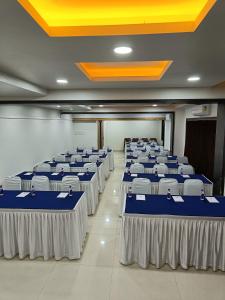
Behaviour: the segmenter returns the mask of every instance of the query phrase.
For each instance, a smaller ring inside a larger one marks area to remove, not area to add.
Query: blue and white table
[[[125,197],[128,192],[130,187],[132,186],[132,182],[134,178],[146,178],[150,180],[152,189],[152,194],[158,194],[159,187],[159,183],[160,179],[165,178],[172,178],[177,180],[179,184],[179,192],[182,196],[183,192],[184,181],[188,179],[201,179],[204,185],[204,192],[206,196],[212,196],[213,192],[213,183],[207,178],[203,175],[196,174],[194,175],[183,175],[183,176],[179,174],[166,174],[162,177],[160,177],[164,175],[157,176],[154,174],[142,173],[144,174],[133,174],[129,175],[128,173],[124,173],[122,180],[120,192],[120,207],[119,216],[120,214],[121,216],[124,205],[124,201]]]
[[[106,180],[105,181],[105,176],[104,167],[102,162],[98,162],[97,165],[98,183],[99,192],[101,193],[104,191]],[[86,172],[86,170],[84,166],[87,163],[83,162],[75,162],[73,163],[69,163],[71,172]],[[43,163],[48,163],[51,167],[51,172],[55,172],[56,170],[56,165],[59,163],[66,163],[64,162],[60,162],[46,161]]]
[[[126,157],[126,163],[137,162],[138,162],[138,157],[134,156],[130,154],[129,153]],[[177,156],[169,156],[171,155],[167,156],[168,163],[177,163]],[[149,160],[147,163],[156,163],[156,156],[151,156],[150,155]]]
[[[98,181],[97,174],[95,173],[82,173],[68,172],[64,172],[64,173],[63,177],[60,173],[44,172],[36,172],[35,175],[40,176],[46,176],[49,178],[51,191],[62,191],[62,178],[65,176],[78,176],[80,181],[81,189],[82,191],[86,192],[87,201],[87,205],[88,215],[96,214],[95,213],[99,202],[98,191]],[[32,172],[27,171],[21,173],[16,176],[19,176],[22,180],[22,189],[26,191],[30,191],[31,189],[31,181],[34,175]]]
[[[86,197],[84,192],[75,192],[71,197],[61,198],[57,198],[60,192],[37,192],[33,197],[30,193],[24,197],[17,197],[22,191],[4,191],[4,195],[0,197],[0,255],[10,259],[17,255],[22,259],[28,255],[32,260],[43,255],[45,261],[53,256],[57,261],[65,257],[72,259],[79,259],[83,250],[84,242],[88,228],[87,206]]]
[[[150,195],[146,196],[146,200],[136,200],[136,195],[132,195],[131,198],[127,198],[122,220],[121,237],[121,251],[120,262],[125,265],[136,263],[143,268],[147,268],[150,263],[159,268],[166,264],[175,270],[180,264],[183,269],[193,266],[197,269],[206,269],[211,266],[214,271],[220,270],[225,271],[225,197],[217,197],[219,203],[210,203],[207,201],[202,201],[200,197],[192,196],[183,196],[184,202],[177,203],[173,200],[168,200],[167,196],[157,195]]]
[[[166,164],[168,168],[169,174],[176,174],[178,173],[178,169],[181,164],[170,162],[166,163],[164,164]],[[144,166],[145,172],[146,173],[153,173],[153,170],[155,163],[150,162],[148,163],[140,163]],[[129,167],[131,166],[131,163],[127,162],[125,167],[125,171],[127,172]]]

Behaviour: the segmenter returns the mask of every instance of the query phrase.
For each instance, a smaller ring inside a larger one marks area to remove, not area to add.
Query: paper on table
[[[168,156],[168,158],[172,158],[172,156]]]
[[[206,197],[207,201],[210,203],[219,203],[219,201],[214,197]]]
[[[50,175],[55,176],[59,174],[60,173],[53,173]]]
[[[158,177],[165,177],[165,175],[163,174],[158,174]]]
[[[180,196],[172,196],[173,200],[176,202],[184,202],[183,198]]]
[[[182,175],[183,178],[190,178],[190,176],[188,175]]]
[[[79,173],[76,175],[81,176],[82,176],[86,173]]]
[[[62,192],[56,197],[59,198],[66,198],[68,195],[68,193]]]
[[[145,201],[146,200],[145,195],[136,195],[136,200],[140,200]]]
[[[28,172],[23,175],[27,176],[32,175],[32,172]]]
[[[135,174],[131,174],[131,177],[137,177],[139,175]]]
[[[21,192],[21,193],[16,196],[16,197],[20,197],[23,198],[30,194],[30,192]]]

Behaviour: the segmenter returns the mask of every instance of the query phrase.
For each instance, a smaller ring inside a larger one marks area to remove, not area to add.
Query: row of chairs
[[[94,151],[98,150],[94,148],[78,148],[80,149],[76,149],[68,151],[69,154],[77,154],[81,153],[82,150],[82,154],[87,154],[89,155],[93,153],[93,151]],[[108,148],[103,148],[105,149],[99,149],[98,151],[99,155],[107,154]]]
[[[81,190],[79,177],[77,176],[64,176],[62,179],[61,187],[61,191],[69,191],[70,187],[71,187],[73,191],[79,191]],[[34,187],[35,191],[50,191],[50,182],[48,177],[46,176],[35,176],[32,178],[31,185]],[[22,188],[22,181],[20,177],[16,176],[14,177],[8,177],[4,179],[3,184],[3,189],[8,190],[21,190]]]
[[[166,174],[170,173],[169,172],[168,166],[163,163],[159,164],[156,164],[154,165],[152,173]],[[178,168],[178,174],[191,175],[195,173],[193,166],[189,165],[180,165]],[[135,163],[130,165],[130,172],[133,173],[145,173],[145,168],[143,164],[139,163]]]
[[[158,194],[165,195],[170,191],[171,195],[179,195],[179,184],[177,180],[176,179],[168,178],[161,178],[159,182],[159,189]],[[184,183],[183,191],[183,195],[191,195],[200,196],[204,187],[204,185],[202,181],[198,179],[186,179]],[[137,194],[151,194],[152,192],[152,187],[151,182],[149,179],[143,178],[135,178],[132,182],[131,190],[132,188],[132,193]]]
[[[42,164],[35,166],[34,170],[37,172],[51,172],[51,168],[50,164],[46,163],[42,163]],[[65,172],[69,172],[71,171],[70,164],[68,163],[58,163],[56,166],[56,172],[61,172],[63,170]],[[91,172],[95,172],[97,171],[97,167],[96,163],[85,163],[83,168],[88,171]]]
[[[70,162],[82,162],[83,160],[82,155],[78,154],[73,154],[70,159]],[[55,161],[65,162],[66,161],[66,157],[67,156],[59,154],[61,155],[57,155],[54,159],[55,159]],[[99,160],[99,156],[97,155],[90,155],[88,160],[90,161],[88,162],[97,162]]]
[[[149,162],[149,157],[145,155],[141,155],[137,157],[137,162],[142,163]],[[159,163],[167,163],[168,161],[168,157],[166,156],[157,156],[156,158],[156,162]],[[188,158],[185,156],[181,157],[177,157],[177,162],[180,163],[184,164],[188,164]]]

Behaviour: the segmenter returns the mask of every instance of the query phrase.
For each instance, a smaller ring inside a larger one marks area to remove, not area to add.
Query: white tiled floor
[[[64,260],[57,262],[53,260],[44,263],[41,259],[33,261],[26,259],[22,261],[15,259],[8,261],[4,259],[0,259],[0,300],[10,300],[15,299],[20,300],[44,300],[57,299],[70,300],[74,299],[83,300],[156,300],[209,300],[225,300],[225,274],[221,272],[214,273],[210,271],[205,272],[192,269],[185,271],[180,269],[175,271],[166,266],[162,269],[158,270],[152,266],[147,270],[143,270],[135,266],[126,267],[119,264],[119,230],[121,221],[118,217],[119,190],[121,177],[123,172],[123,153],[115,153],[115,160],[116,168],[107,182],[106,189],[101,197],[101,201],[95,216],[89,218],[89,233],[82,258],[78,261],[72,261]]]

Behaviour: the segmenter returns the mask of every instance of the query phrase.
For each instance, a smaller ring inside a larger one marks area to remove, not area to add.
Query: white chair
[[[97,167],[96,163],[88,163],[84,164],[85,171],[86,170],[90,172],[97,172]]]
[[[137,150],[133,152],[133,155],[139,157],[142,153],[142,151],[141,150]]]
[[[153,168],[153,173],[155,173],[157,171],[158,174],[168,174],[169,172],[168,167],[164,164],[155,164]]]
[[[4,178],[3,183],[3,189],[8,190],[21,190],[22,188],[22,181],[20,177],[16,176],[12,177],[8,177]]]
[[[58,154],[60,155],[56,155],[55,160],[56,161],[61,162],[65,162],[66,160],[65,155]]]
[[[178,156],[177,159],[178,163],[187,164],[188,164],[188,158],[185,156]]]
[[[99,152],[100,156],[101,155],[107,154],[107,150],[105,149],[100,149]]]
[[[64,191],[69,191],[71,186],[72,191],[80,191],[81,187],[80,186],[80,181],[78,176],[64,176],[62,179],[61,190]]]
[[[58,163],[56,166],[56,172],[61,172],[63,168],[64,173],[65,172],[70,172],[70,167],[69,163]]]
[[[133,173],[145,173],[144,165],[139,163],[133,163],[135,164],[131,164],[130,168],[130,172]]]
[[[49,191],[50,189],[50,184],[49,180],[47,176],[34,176],[32,179],[31,183],[31,187],[32,185],[36,191]]]
[[[139,156],[137,160],[139,164],[140,163],[145,163],[149,162],[149,158],[146,156]]]
[[[181,174],[182,173],[186,175],[191,175],[195,173],[194,170],[193,166],[189,165],[180,165],[178,168],[178,174]]]
[[[172,178],[161,178],[159,182],[159,189],[158,194],[165,195],[168,193],[168,189],[170,189],[171,196],[172,195],[179,195],[179,185],[177,180]]]
[[[90,155],[89,157],[89,161],[92,162],[96,163],[99,159],[99,156],[97,155]]]
[[[203,189],[204,189],[204,185],[202,181],[198,179],[186,179],[184,182],[183,195],[187,195],[200,196]]]
[[[143,178],[135,178],[132,183],[132,193],[137,194],[151,194],[151,181],[149,179]]]
[[[45,163],[35,166],[35,168],[34,168],[36,172],[51,172],[51,168],[50,164]]]
[[[78,154],[74,154],[76,155],[72,155],[71,158],[71,162],[82,162],[82,156]]]
[[[85,154],[89,154],[87,155],[92,154],[92,149],[84,149],[83,153]]]
[[[167,163],[168,161],[167,157],[165,156],[159,156],[156,158],[156,162],[159,163]]]

